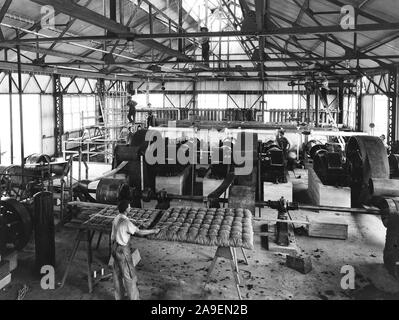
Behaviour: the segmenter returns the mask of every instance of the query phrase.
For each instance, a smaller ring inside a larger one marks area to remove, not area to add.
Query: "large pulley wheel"
[[[382,222],[385,227],[388,227],[388,223],[391,216],[399,216],[399,198],[392,198],[374,197],[372,200],[372,204],[381,210],[381,218]]]
[[[390,173],[388,159],[385,147],[380,138],[369,136],[354,136],[349,139],[346,148],[346,157],[349,165],[348,166],[349,172],[352,182],[351,188],[352,190],[352,203],[358,206],[370,200],[370,194],[368,186],[370,179],[374,178],[383,179],[389,179]]]
[[[26,246],[30,239],[32,234],[32,220],[27,208],[15,199],[9,198],[4,200],[0,200],[0,227],[3,234],[3,240],[5,245],[12,245],[15,250],[22,250]]]

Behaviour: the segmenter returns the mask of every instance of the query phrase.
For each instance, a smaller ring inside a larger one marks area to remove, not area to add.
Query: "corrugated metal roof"
[[[324,53],[330,59],[354,53],[354,48],[364,55],[370,56],[370,59],[360,59],[359,64],[360,68],[370,69],[384,67],[399,62],[399,31],[388,31],[358,32],[355,47],[353,33],[341,33],[328,36],[326,44],[324,36],[319,35],[277,36],[267,39],[266,48],[269,61],[265,62],[267,74],[290,74],[299,75],[321,66],[330,66],[330,74],[346,74],[345,68],[356,68],[357,60],[345,61],[323,61]],[[304,12],[300,8],[306,4],[306,0],[270,0],[270,10],[269,15],[275,26],[282,28],[339,25],[341,6],[347,4],[359,7],[358,24],[382,23],[386,22],[395,23],[399,22],[399,1],[393,0],[309,0],[309,6]],[[115,46],[114,42],[108,42],[106,48],[103,41],[81,41],[75,44],[62,42],[54,45],[50,43],[39,43],[40,55],[48,50],[45,63],[70,63],[82,56],[86,58],[82,63],[85,69],[100,70],[107,66],[100,65],[105,52],[113,52],[115,61],[121,66],[108,66],[108,72],[114,73],[130,71],[132,75],[142,76],[149,64],[127,66],[127,62],[139,59],[145,62],[168,60],[175,60],[164,53],[141,42],[126,43],[122,38]],[[58,37],[72,17],[62,13],[57,13],[55,28],[43,29],[39,27],[42,14],[40,5],[30,0],[13,0],[2,22],[1,30],[6,40],[14,39],[16,32],[8,26],[20,28],[23,38],[46,37]],[[177,0],[138,0],[142,3],[138,10],[134,0],[122,0],[124,24],[131,19],[129,26],[142,33],[150,33],[149,3],[153,4],[153,33],[170,33],[168,17],[174,24],[179,18]],[[230,39],[229,45],[223,43],[220,50],[217,42],[213,42],[213,59],[227,60],[227,49],[230,53],[229,60],[247,60],[227,63],[230,68],[241,66],[245,68],[254,67],[249,57],[253,54],[252,44],[248,46],[252,52],[244,52],[243,45],[236,39]],[[212,26],[211,31],[219,31],[218,26],[233,28],[231,13],[225,5],[229,3],[231,11],[236,11],[239,21],[243,15],[237,1],[209,0],[209,21]],[[204,19],[203,1],[195,2],[183,0],[184,32],[197,32]],[[75,20],[64,36],[92,36],[105,35],[104,29],[81,20]],[[104,14],[103,0],[79,0],[78,4],[100,14]],[[30,63],[27,58],[36,59],[35,44],[28,44],[21,47],[24,56],[22,61]],[[189,56],[195,53],[194,59],[201,60],[201,50],[196,43],[187,54]],[[175,40],[156,40],[167,47],[171,45],[176,50],[179,41]],[[168,64],[168,76],[183,76],[181,73],[174,75],[173,66]],[[255,10],[255,0],[246,0],[251,10]],[[9,52],[9,61],[16,61],[15,53]],[[299,67],[299,71],[284,71],[283,67],[289,68]],[[255,36],[251,41],[257,49],[258,40]],[[302,58],[313,58],[317,61],[298,61]],[[38,34],[25,34],[25,28]],[[152,76],[161,76],[164,74],[156,71]],[[6,0],[0,0],[0,9],[4,4]],[[186,64],[179,64],[179,68],[187,68]],[[230,71],[234,75],[239,75],[240,71]],[[119,20],[119,0],[118,5],[117,19]],[[189,45],[192,41],[187,40],[184,44]],[[245,38],[246,43],[250,44],[249,38]],[[285,61],[275,61],[278,57]],[[251,74],[257,75],[256,69]],[[391,56],[384,59],[380,56]],[[267,72],[268,67],[273,71]],[[211,66],[217,68],[216,64]]]

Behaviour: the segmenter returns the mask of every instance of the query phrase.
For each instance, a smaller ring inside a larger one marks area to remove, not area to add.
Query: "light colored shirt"
[[[113,221],[111,236],[111,241],[116,241],[119,245],[124,246],[128,245],[131,235],[134,235],[138,230],[138,228],[128,219],[126,215],[122,214],[118,214]]]

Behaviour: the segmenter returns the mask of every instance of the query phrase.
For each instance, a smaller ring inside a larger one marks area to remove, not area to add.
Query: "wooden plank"
[[[325,216],[323,217],[313,217],[309,219],[308,231],[308,235],[311,237],[338,239],[346,240],[348,237],[348,225],[343,217],[331,216],[329,217]]]
[[[9,261],[1,261],[0,264],[0,279],[2,279],[7,276],[10,272],[10,265]]]
[[[11,274],[10,272],[7,276],[2,279],[0,279],[0,290],[1,290],[7,286],[7,285],[11,283]]]
[[[351,189],[348,187],[341,187],[327,186],[322,183],[317,175],[313,169],[309,167],[308,172],[308,194],[311,200],[313,205],[328,206],[334,206],[338,207],[351,208]]]

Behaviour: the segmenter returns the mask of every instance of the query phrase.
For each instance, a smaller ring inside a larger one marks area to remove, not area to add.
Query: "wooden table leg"
[[[96,246],[96,250],[98,250],[102,239],[103,234],[101,231],[99,234],[98,240]]]
[[[237,256],[235,250],[235,248],[229,247],[218,247],[210,267],[208,271],[206,282],[207,283],[209,283],[211,274],[216,264],[218,258],[223,258],[230,261],[230,263],[232,270],[234,280],[239,299],[242,300],[242,298],[240,290],[240,281],[238,265],[237,260]]]
[[[241,247],[241,251],[244,258],[245,265],[249,265],[248,259],[245,252],[245,249]]]
[[[87,263],[88,281],[89,293],[92,293],[93,289],[92,268],[91,270],[92,256],[92,246],[91,248],[92,243],[91,242],[93,238],[90,231],[87,231]]]
[[[216,254],[215,255],[211,264],[208,270],[207,276],[206,283],[209,283],[211,275],[216,264],[218,257]]]
[[[84,231],[80,230],[77,235],[75,239],[73,248],[69,259],[63,276],[61,284],[61,288],[63,287],[66,281],[69,271],[71,265],[79,247],[79,245],[82,239],[82,233],[83,235]]]

